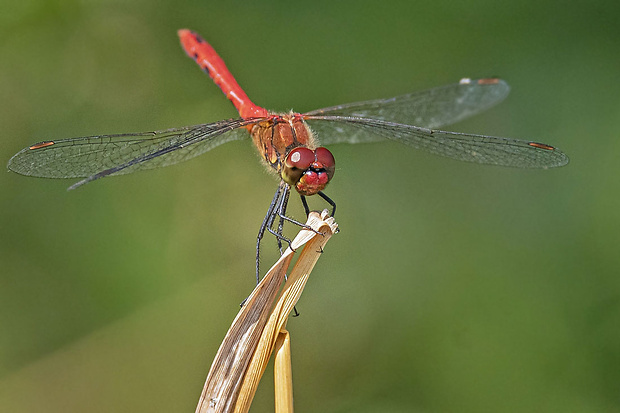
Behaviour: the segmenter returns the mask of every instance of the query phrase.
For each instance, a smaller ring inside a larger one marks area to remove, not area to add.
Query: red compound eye
[[[295,186],[303,175],[304,171],[308,170],[315,161],[315,155],[313,151],[305,147],[297,147],[288,154],[282,166],[281,176],[290,186]]]
[[[335,160],[331,152],[327,149],[323,147],[320,147],[315,150],[317,162],[321,163],[323,168],[327,170],[331,177],[333,174],[335,167]]]
[[[315,160],[315,155],[312,150],[304,147],[299,147],[292,150],[288,155],[286,159],[285,163],[288,168],[294,168],[302,170],[306,170]]]

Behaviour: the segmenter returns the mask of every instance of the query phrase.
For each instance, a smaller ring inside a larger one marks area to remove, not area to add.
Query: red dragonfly
[[[92,136],[40,142],[23,149],[10,159],[7,168],[20,174],[38,177],[59,178],[84,178],[68,188],[73,189],[100,178],[175,164],[197,156],[227,142],[251,137],[265,164],[279,175],[281,181],[257,236],[257,279],[260,242],[266,229],[275,235],[281,248],[283,221],[297,222],[285,216],[291,186],[299,193],[305,212],[310,213],[305,196],[317,194],[331,205],[333,216],[337,204],[322,192],[335,173],[335,161],[330,151],[319,144],[352,143],[390,140],[458,160],[496,165],[529,168],[547,168],[568,164],[568,157],[557,148],[543,143],[506,138],[442,131],[433,128],[454,123],[485,110],[503,100],[510,90],[507,83],[497,78],[477,79],[462,79],[459,83],[395,97],[340,105],[303,113],[274,113],[254,104],[240,87],[220,57],[211,46],[196,33],[184,29],[178,31],[182,47],[213,80],[238,110],[240,118],[152,132]]]

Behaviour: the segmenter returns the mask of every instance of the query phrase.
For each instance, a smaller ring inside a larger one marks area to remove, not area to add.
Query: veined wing
[[[413,125],[424,128],[436,128],[455,123],[459,121],[477,114],[489,108],[502,101],[508,94],[510,89],[507,83],[501,79],[490,78],[474,80],[464,78],[458,83],[386,99],[381,99],[340,105],[312,111],[304,114],[304,118],[309,120],[319,116],[357,117],[377,119],[389,122]],[[349,136],[337,133],[324,123],[313,126],[322,144],[371,142],[379,140],[376,135],[363,135]]]
[[[23,175],[53,178],[72,178],[83,177],[87,178],[69,187],[72,189],[91,181],[105,176],[125,174],[140,170],[156,168],[171,165],[190,159],[226,142],[242,139],[250,135],[242,127],[256,122],[261,119],[233,119],[218,122],[150,132],[126,134],[93,136],[42,142],[23,149],[9,160],[8,169]]]
[[[358,137],[363,141],[369,141],[363,137],[372,136],[382,139],[393,140],[438,155],[464,161],[504,166],[528,168],[545,168],[561,166],[567,164],[569,160],[568,156],[558,149],[549,145],[536,142],[497,137],[443,131],[366,118],[334,116],[311,116],[312,127],[321,126],[333,130],[338,129],[352,139]]]

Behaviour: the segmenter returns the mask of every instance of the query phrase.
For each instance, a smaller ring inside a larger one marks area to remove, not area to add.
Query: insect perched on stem
[[[23,149],[9,160],[9,170],[25,175],[54,178],[84,178],[68,188],[73,189],[100,178],[175,164],[197,156],[227,142],[250,137],[267,166],[280,177],[280,182],[260,229],[257,239],[256,274],[259,279],[260,242],[266,230],[276,235],[280,247],[283,240],[289,242],[282,234],[283,223],[288,221],[304,225],[285,216],[291,187],[299,194],[305,211],[309,213],[306,197],[317,194],[332,206],[332,216],[337,206],[323,191],[335,174],[335,160],[331,152],[320,144],[373,142],[383,140],[393,141],[454,159],[485,164],[527,168],[549,168],[568,164],[568,157],[557,148],[543,143],[506,138],[442,131],[435,128],[457,122],[487,109],[504,99],[510,88],[503,80],[492,78],[474,80],[464,79],[454,84],[386,99],[380,99],[334,106],[303,113],[274,113],[254,104],[240,87],[220,57],[211,46],[196,33],[183,29],[178,32],[184,50],[212,78],[239,112],[240,118],[151,132],[93,136],[40,142]]]

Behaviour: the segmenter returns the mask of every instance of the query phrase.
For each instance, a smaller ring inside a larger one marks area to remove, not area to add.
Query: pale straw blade
[[[263,330],[268,319],[277,293],[283,281],[288,267],[293,257],[294,252],[289,247],[263,278],[260,283],[251,294],[233,322],[218,351],[207,378],[196,411],[197,413],[216,412],[247,411],[257,385],[253,386],[249,400],[247,398],[249,394],[245,389],[241,394],[241,382],[247,382],[246,374],[252,358],[262,357],[254,354],[259,344],[259,339],[264,342],[260,346],[269,348],[269,352],[266,356],[265,365],[273,348],[276,336],[271,327],[273,340],[270,345],[265,345]],[[331,236],[331,231],[328,235],[324,236],[303,228],[291,244],[296,250],[311,240],[320,239]],[[314,212],[310,214],[307,224],[315,230],[332,228],[325,222],[328,216],[325,211],[320,215]],[[256,367],[252,367],[253,372],[250,376],[259,379],[265,367],[259,368],[260,374],[257,375]],[[333,219],[329,218],[334,228]],[[280,327],[285,324],[279,322]]]
[[[279,334],[284,328],[289,315],[299,298],[302,292],[308,277],[323,251],[323,247],[330,238],[333,233],[337,232],[337,226],[333,218],[329,217],[326,210],[320,215],[312,211],[307,222],[312,228],[321,234],[312,233],[312,237],[307,242],[285,284],[279,298],[272,311],[268,322],[265,327],[243,383],[235,411],[235,413],[246,413],[249,409],[252,399],[272,353]],[[287,388],[280,389],[276,382],[276,398],[281,397],[277,394],[281,391],[288,392]],[[302,244],[296,244],[297,238],[293,242],[293,247],[297,248]],[[290,410],[282,410],[282,412],[292,412],[292,405]]]
[[[290,335],[288,331],[284,329],[279,332],[275,347],[274,366],[275,402],[275,413],[293,413],[293,393],[292,376],[291,353]]]

